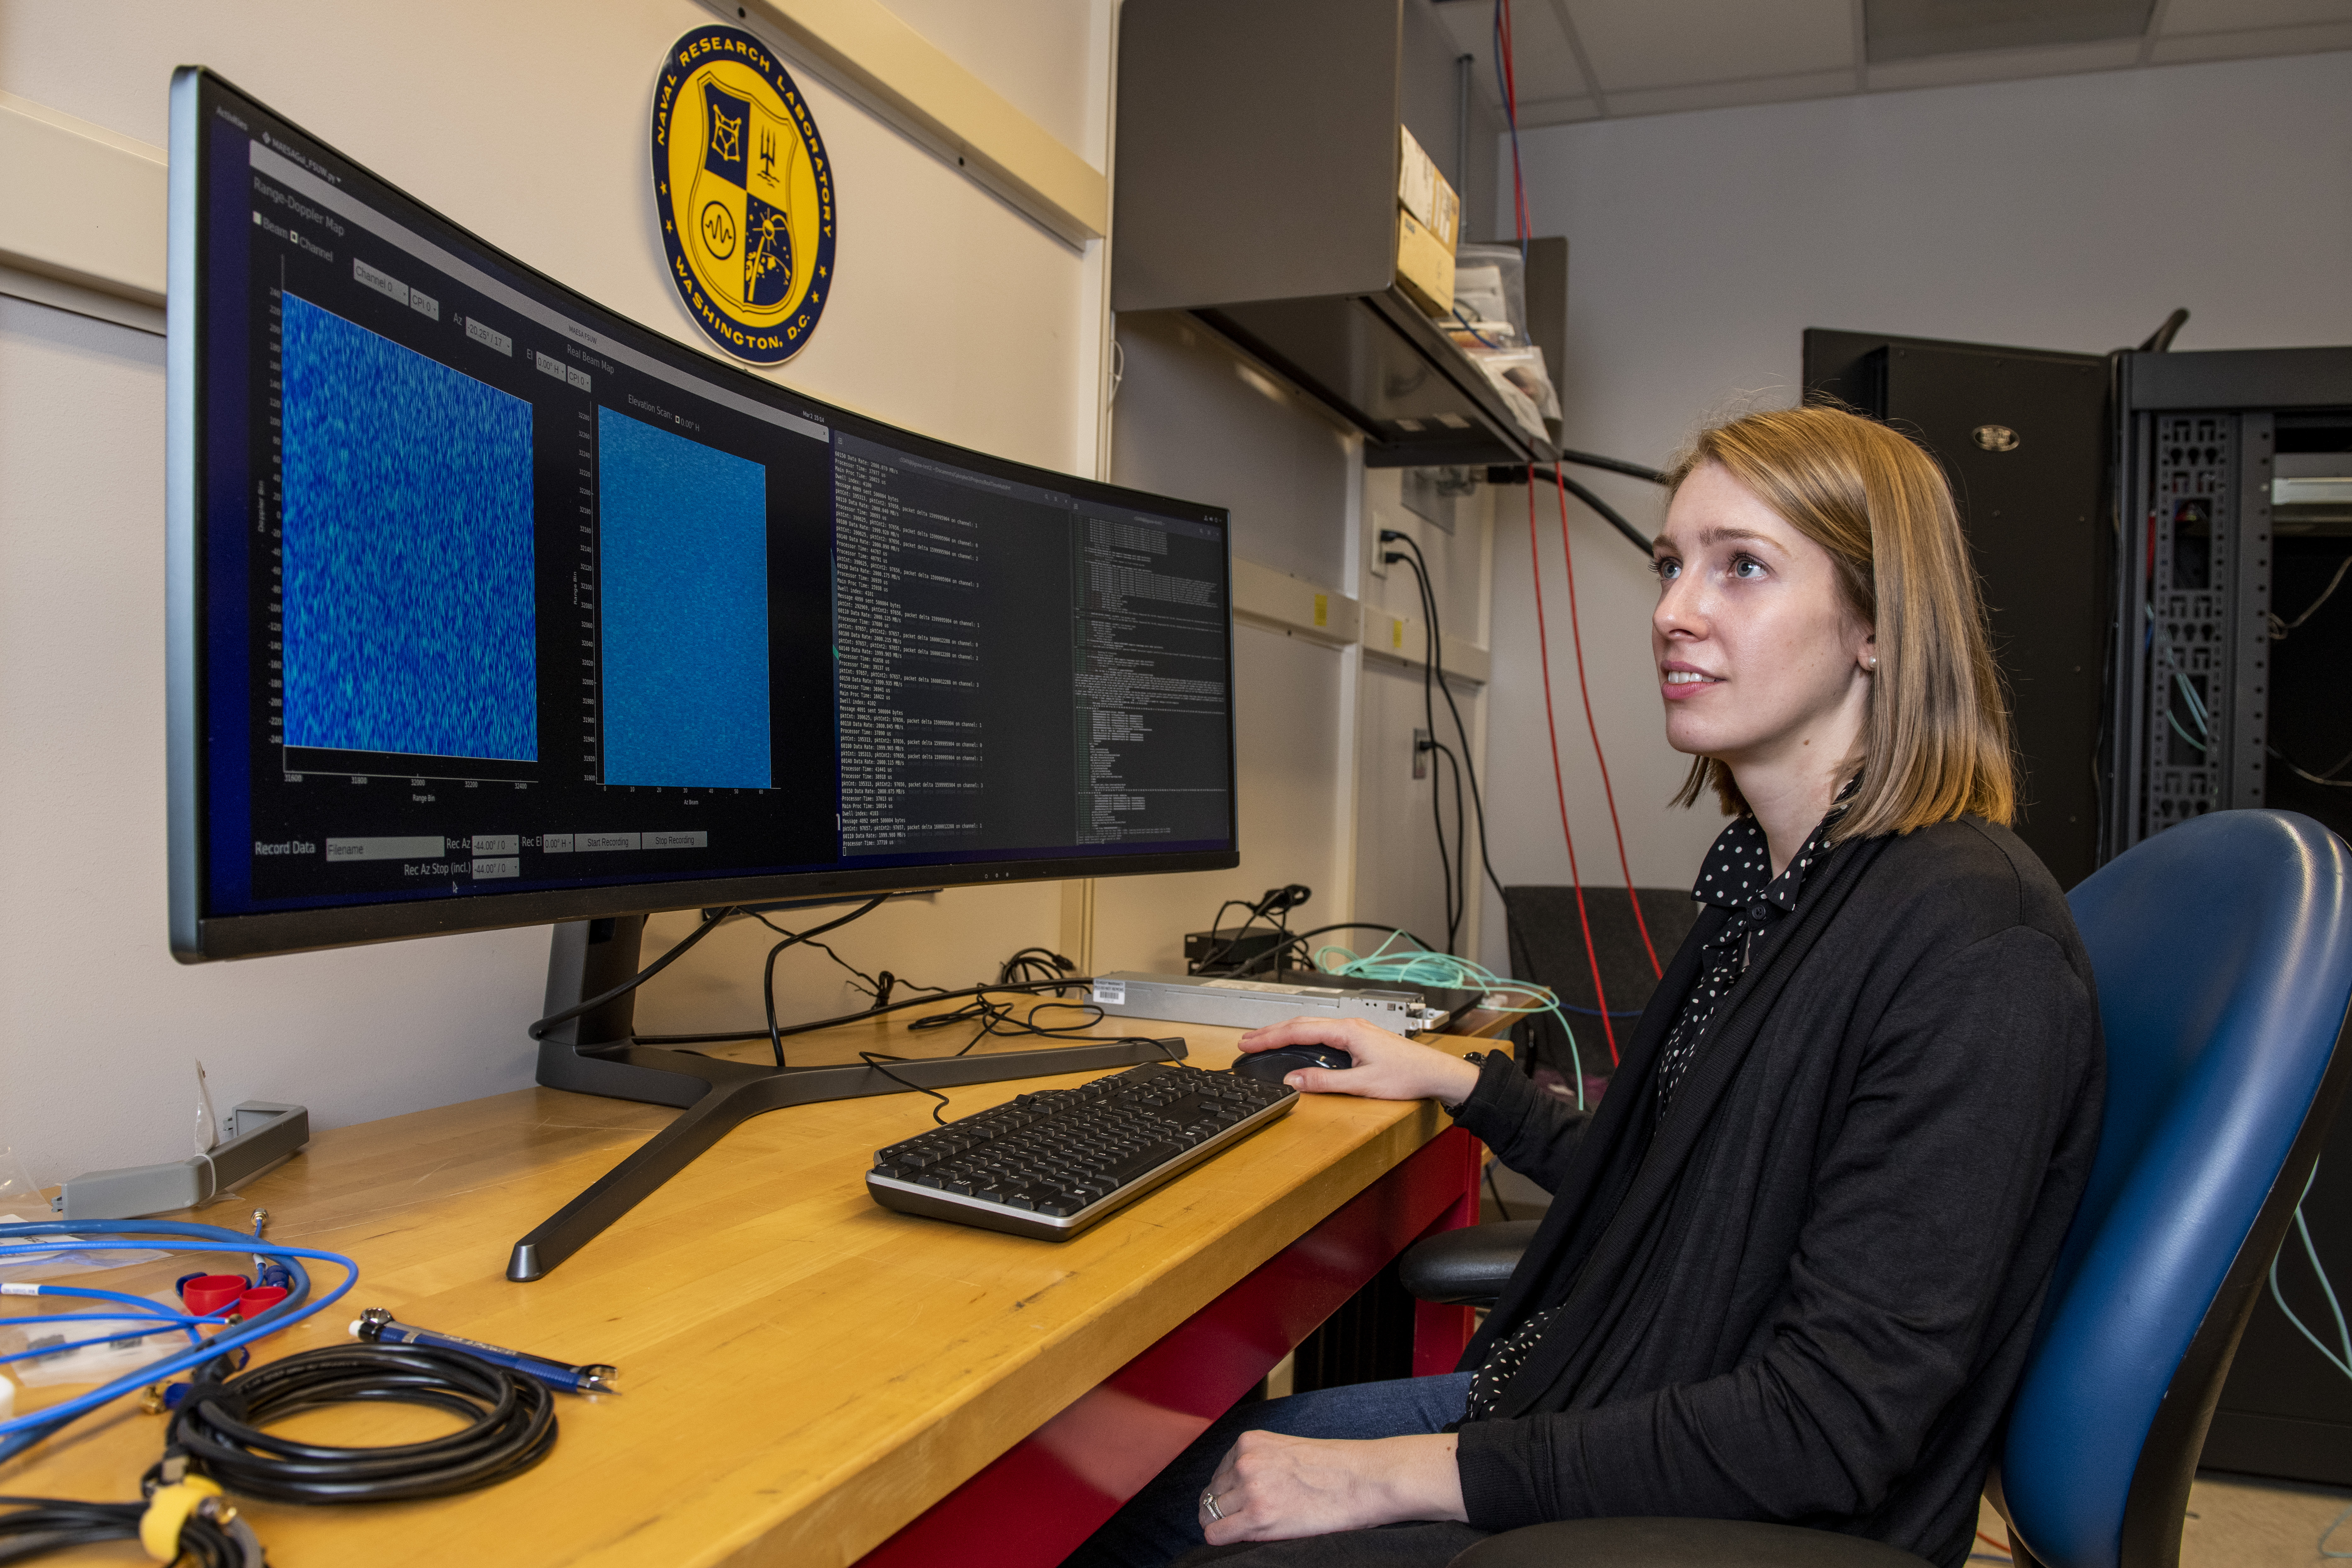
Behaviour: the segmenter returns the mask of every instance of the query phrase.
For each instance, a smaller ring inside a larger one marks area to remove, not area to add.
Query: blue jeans
[[[1067,1559],[1062,1568],[1160,1568],[1203,1544],[1199,1500],[1223,1458],[1244,1430],[1264,1430],[1300,1437],[1364,1439],[1436,1433],[1462,1417],[1474,1373],[1454,1373],[1341,1386],[1277,1399],[1243,1403],[1213,1424]]]

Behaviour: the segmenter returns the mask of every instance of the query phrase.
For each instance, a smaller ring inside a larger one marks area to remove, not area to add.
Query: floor
[[[2195,1481],[2183,1531],[2179,1568],[2315,1568],[2329,1561],[2320,1551],[2319,1536],[2352,1505],[2352,1491],[2205,1472]],[[1988,1503],[1982,1510],[1979,1530],[1998,1542],[2006,1542],[2006,1526]],[[2326,1546],[2340,1556],[2352,1557],[2352,1520],[2346,1520],[2347,1528],[2336,1531]],[[2008,1562],[2009,1553],[1980,1542],[1975,1563]]]

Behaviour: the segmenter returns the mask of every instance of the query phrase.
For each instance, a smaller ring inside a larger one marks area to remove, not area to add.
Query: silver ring
[[[1201,1505],[1207,1512],[1213,1521],[1220,1521],[1225,1516],[1217,1505],[1213,1489],[1204,1489],[1201,1500]]]

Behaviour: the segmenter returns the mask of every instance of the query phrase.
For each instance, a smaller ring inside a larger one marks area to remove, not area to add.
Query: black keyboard
[[[1075,1089],[1031,1093],[877,1152],[866,1181],[872,1197],[884,1207],[1028,1237],[1063,1241],[1087,1228],[1123,1205],[1287,1112],[1299,1098],[1296,1089],[1187,1066],[1156,1062],[1137,1066]]]

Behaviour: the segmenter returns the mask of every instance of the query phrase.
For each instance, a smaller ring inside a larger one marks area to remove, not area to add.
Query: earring
[[[1867,668],[1874,670],[1877,668],[1878,662],[1878,658],[1874,654],[1869,657]]]

